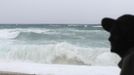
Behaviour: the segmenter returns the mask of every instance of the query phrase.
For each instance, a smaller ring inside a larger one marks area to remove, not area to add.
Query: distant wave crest
[[[13,39],[26,40],[40,40],[44,38],[45,36],[44,37],[43,33],[39,33],[31,32],[21,32]]]

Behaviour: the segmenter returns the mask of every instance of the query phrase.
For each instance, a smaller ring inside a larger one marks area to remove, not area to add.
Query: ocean
[[[98,63],[102,62],[104,57],[109,57],[109,55],[104,53],[110,52],[110,44],[107,39],[109,35],[108,32],[104,31],[101,26],[102,25],[96,24],[0,24],[0,61],[6,61],[10,62],[14,61],[27,62],[41,63],[48,64],[66,64],[85,65],[95,65]],[[115,61],[112,63],[116,64],[119,58],[116,56],[114,56],[114,59]],[[108,64],[112,62],[108,60]],[[113,59],[111,59],[112,60],[113,62]]]

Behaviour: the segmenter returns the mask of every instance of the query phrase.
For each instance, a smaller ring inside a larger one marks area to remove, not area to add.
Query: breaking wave
[[[49,31],[48,29],[46,30],[46,29],[40,30],[40,29],[2,29],[0,30],[0,39],[15,39],[15,38],[18,38],[24,36],[25,37],[25,36],[28,36],[28,35],[32,37],[32,35],[34,36],[34,35],[36,36],[36,35],[41,36],[41,34],[46,32]],[[39,33],[40,35],[38,35]],[[35,34],[37,34],[35,35]]]
[[[95,65],[95,63],[98,64],[98,62],[103,61],[103,60],[105,57],[103,53],[108,52],[108,48],[89,48],[79,47],[65,42],[61,42],[61,43],[45,45],[12,45],[11,47],[11,45],[6,48],[2,48],[3,47],[5,46],[0,47],[1,49],[7,49],[3,51],[6,51],[5,54],[6,59],[14,60],[27,61],[39,63],[56,64],[69,64],[90,65]],[[110,59],[110,58],[114,58],[112,57],[114,56],[109,57],[109,59],[110,60],[112,61],[109,62],[104,64],[115,63],[111,65],[116,65],[118,63],[119,59],[120,58],[116,55],[114,55],[115,58],[114,59]],[[107,58],[107,55],[106,56]]]

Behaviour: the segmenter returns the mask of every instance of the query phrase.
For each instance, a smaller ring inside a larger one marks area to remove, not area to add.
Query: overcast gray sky
[[[89,24],[93,24],[100,23],[101,19],[106,16],[109,17],[115,18],[123,14],[129,13],[127,14],[133,14],[134,12],[134,1],[132,0],[0,0],[0,23],[66,23]]]

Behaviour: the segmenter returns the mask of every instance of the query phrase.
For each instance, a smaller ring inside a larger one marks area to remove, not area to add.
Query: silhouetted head
[[[120,55],[122,57],[123,57],[128,53],[130,48],[134,47],[134,16],[132,15],[124,15],[118,18],[119,19],[104,18],[102,21],[102,26],[105,30],[109,32],[110,34],[109,40],[111,44],[111,51],[116,53]]]

